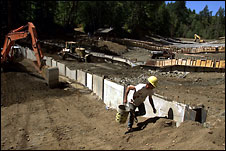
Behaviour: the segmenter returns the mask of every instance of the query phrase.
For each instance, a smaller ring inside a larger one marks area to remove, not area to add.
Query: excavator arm
[[[40,72],[43,65],[43,56],[40,45],[38,42],[36,30],[34,24],[30,22],[28,22],[28,24],[24,26],[22,26],[16,29],[11,31],[11,32],[6,35],[4,44],[3,49],[1,52],[1,63],[7,62],[9,60],[7,59],[12,60],[13,58],[13,51],[10,53],[12,53],[10,57],[9,55],[10,51],[11,48],[14,44],[16,40],[24,39],[25,38],[29,35],[31,36],[32,42],[32,47],[36,57],[37,61],[35,64],[35,65],[39,71]],[[20,31],[23,30],[28,27],[28,30],[24,31]]]
[[[32,48],[35,53],[36,59],[38,61],[34,61],[35,68],[39,71],[38,72],[42,74],[42,75],[46,80],[50,88],[56,87],[58,83],[59,71],[57,67],[48,68],[45,64],[45,62],[43,59],[44,56],[43,56],[41,48],[39,42],[37,38],[37,33],[34,25],[30,22],[28,22],[28,24],[24,26],[22,26],[16,29],[9,32],[5,37],[4,45],[2,50],[1,53],[1,64],[5,64],[8,62],[13,60],[14,58],[14,51],[10,51],[16,40],[24,39],[25,38],[29,35],[31,36],[32,44]],[[28,28],[27,29],[27,30],[24,29]]]

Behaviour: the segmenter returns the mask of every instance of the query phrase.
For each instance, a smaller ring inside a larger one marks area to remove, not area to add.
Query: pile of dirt
[[[118,55],[120,55],[126,52],[127,52],[127,47],[123,45],[120,45],[120,44],[109,41],[99,40],[98,43],[98,47],[108,46],[106,47],[110,50],[108,51],[111,51],[117,54]]]

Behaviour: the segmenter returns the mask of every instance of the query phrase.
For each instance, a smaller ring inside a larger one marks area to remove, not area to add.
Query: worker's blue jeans
[[[137,107],[137,106],[136,106],[131,103],[129,103],[130,110],[129,115],[128,127],[131,128],[132,128],[134,121],[134,115],[137,116],[141,116],[146,114],[146,112],[145,108],[144,103],[141,103],[138,107],[138,110],[140,111],[135,111]]]

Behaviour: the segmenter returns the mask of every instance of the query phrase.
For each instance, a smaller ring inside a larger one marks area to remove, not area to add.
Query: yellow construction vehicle
[[[198,38],[199,42],[198,40],[199,43],[204,43],[205,41],[200,38],[202,37],[198,36],[200,35],[194,34],[194,42],[196,42]]]
[[[66,60],[66,58],[72,58],[76,59],[80,62],[89,62],[89,57],[92,55],[85,52],[85,48],[79,47],[78,42],[68,41],[66,41],[65,44],[65,48],[58,53],[58,55],[62,58],[60,59]]]

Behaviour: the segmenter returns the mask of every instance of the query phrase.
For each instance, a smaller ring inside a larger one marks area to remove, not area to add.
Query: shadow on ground
[[[148,119],[143,122],[141,122],[137,123],[137,127],[131,129],[133,130],[125,132],[125,134],[131,133],[131,132],[143,130],[149,123],[157,123],[155,122],[161,118],[166,119],[168,118],[166,117],[152,117],[154,118],[150,118]]]

